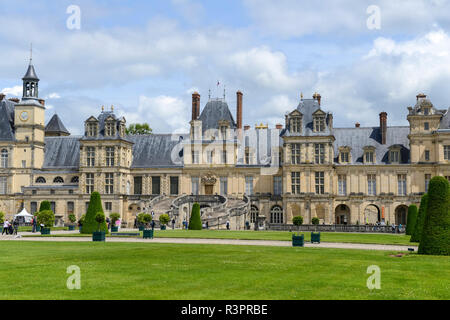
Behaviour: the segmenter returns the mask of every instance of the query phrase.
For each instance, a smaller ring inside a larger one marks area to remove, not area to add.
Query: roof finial
[[[114,107],[115,106],[111,105],[111,111],[114,111]]]
[[[104,106],[102,104],[102,113],[104,110]]]
[[[209,100],[211,100],[211,89],[209,89]]]
[[[303,100],[303,93],[301,91],[301,100]]]
[[[224,94],[223,95],[225,101],[226,95],[226,85],[224,85]]]
[[[32,64],[32,42],[30,45],[30,64]]]

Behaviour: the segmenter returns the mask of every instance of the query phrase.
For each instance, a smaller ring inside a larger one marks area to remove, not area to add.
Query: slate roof
[[[45,132],[54,133],[63,133],[70,134],[70,133],[66,128],[57,114],[54,114],[50,121],[48,123],[45,128]]]
[[[0,141],[15,141],[14,132],[14,107],[15,103],[9,100],[3,99],[0,103]]]
[[[79,168],[80,149],[80,145],[79,141],[82,136],[70,136],[68,137],[45,137],[44,162],[43,168],[46,169],[59,168],[63,169],[74,168]]]
[[[36,74],[33,64],[32,64],[30,60],[30,63],[26,73],[22,79],[23,80],[39,80],[39,79]]]
[[[444,116],[441,119],[441,120],[440,124],[439,129],[450,129],[450,107],[446,112]]]
[[[407,126],[391,126],[393,127],[387,127],[386,145],[381,144],[381,133],[379,127],[343,128],[334,128],[333,132],[336,139],[334,143],[335,162],[338,163],[339,147],[343,147],[346,146],[351,148],[351,156],[352,164],[363,164],[364,147],[369,146],[375,147],[376,163],[374,164],[385,164],[389,163],[388,156],[389,147],[396,145],[401,145],[401,163],[409,163],[410,155],[410,151],[408,135],[411,129]]]
[[[119,124],[121,120],[126,120],[123,118],[117,118],[113,111],[102,111],[100,115],[96,118],[98,122],[99,128],[99,134],[95,137],[87,136],[85,132],[85,134],[82,138],[82,140],[106,140],[117,139],[121,140],[130,141],[127,137],[121,137],[119,133]],[[114,120],[116,124],[115,136],[112,137],[110,136],[105,137],[105,122],[108,117],[112,117]]]
[[[202,133],[209,129],[219,129],[219,121],[224,120],[229,121],[230,125],[230,129],[236,129],[237,126],[226,102],[222,99],[211,99],[206,105],[200,115],[198,119],[202,121]]]

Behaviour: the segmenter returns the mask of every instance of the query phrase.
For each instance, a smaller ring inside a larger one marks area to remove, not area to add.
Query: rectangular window
[[[316,194],[324,194],[324,172],[317,172],[316,171],[315,176]]]
[[[293,117],[291,120],[291,129],[293,133],[300,133],[301,131],[301,118],[299,117]]]
[[[292,194],[299,194],[300,192],[300,172],[292,172],[291,174],[291,178]]]
[[[22,160],[22,168],[26,168],[26,160]]]
[[[94,192],[94,174],[92,173],[87,173],[86,176],[86,193],[88,194],[92,194],[90,193]]]
[[[347,152],[341,152],[341,156],[340,161],[342,163],[348,163],[349,161],[349,153]]]
[[[280,176],[274,176],[273,179],[273,189],[274,195],[278,196],[282,194],[282,177]]]
[[[323,144],[315,144],[315,163],[318,164],[323,164],[325,159],[325,145]]]
[[[292,164],[300,164],[300,144],[298,143],[293,143],[295,144],[291,144],[291,148]]]
[[[5,149],[4,148],[1,152],[1,167],[3,168],[7,168],[8,166],[8,151]]]
[[[199,195],[199,177],[193,177],[191,178],[192,190],[192,194],[195,195]]]
[[[200,161],[199,155],[199,151],[192,151],[192,163],[194,164],[198,164],[200,163],[199,159]]]
[[[406,187],[406,174],[399,174],[398,177],[398,195],[405,196],[407,194]]]
[[[212,149],[211,151],[207,151],[207,162],[208,164],[212,164],[213,162],[214,155],[214,151]]]
[[[113,136],[115,133],[114,127],[114,123],[107,123],[105,127],[106,135],[109,136]]]
[[[246,165],[250,164],[250,152],[247,148],[245,151],[245,164],[248,164]]]
[[[446,160],[450,160],[450,146],[444,146],[444,159]]]
[[[114,192],[114,173],[106,173],[105,176],[105,193],[108,194],[113,194]]]
[[[367,176],[368,186],[368,195],[376,195],[376,175],[372,174],[371,174]]]
[[[227,177],[221,177],[220,180],[220,193],[222,196],[226,196],[228,193],[228,181]]]
[[[74,202],[67,202],[67,214],[69,215],[74,213]]]
[[[95,124],[89,124],[88,127],[88,136],[96,136],[97,134],[97,125]]]
[[[428,192],[429,183],[431,179],[431,174],[425,174],[425,192]]]
[[[425,161],[430,161],[430,151],[429,150],[425,150]]]
[[[95,166],[95,148],[93,147],[87,147],[87,165],[88,167],[92,167]]]
[[[424,124],[424,130],[427,131],[429,130],[429,124],[430,123],[426,122]]]
[[[142,193],[142,176],[137,176],[135,177],[134,178],[134,194],[137,195],[141,195]]]
[[[374,163],[374,153],[373,151],[369,151],[365,153],[366,163]]]
[[[114,167],[115,148],[113,147],[106,147],[106,166],[112,167],[113,165]]]
[[[323,132],[325,129],[325,118],[323,117],[315,117],[314,122],[314,127],[316,132]]]
[[[4,195],[7,194],[7,177],[0,177],[0,194]]]
[[[391,151],[390,154],[390,159],[391,163],[398,163],[399,161],[399,151]]]
[[[156,176],[152,177],[152,193],[153,195],[157,195],[161,194],[161,178],[159,176]]]
[[[253,195],[253,177],[247,176],[249,177],[245,177],[245,183],[246,191],[246,195]]]
[[[228,151],[224,150],[222,152],[222,164],[226,164],[227,162],[227,152]]]
[[[179,177],[177,176],[174,176],[170,177],[170,194],[173,195],[178,195],[179,193]]]
[[[347,195],[347,184],[346,186],[347,179],[346,175],[338,175],[338,191],[339,195]]]
[[[110,212],[111,210],[112,212],[112,202],[105,202],[105,210]]]
[[[37,212],[37,202],[31,202],[30,207],[31,214],[34,215],[35,212]]]
[[[55,212],[56,208],[56,203],[54,202],[50,202],[51,206],[51,208],[52,212],[56,214],[56,210]]]

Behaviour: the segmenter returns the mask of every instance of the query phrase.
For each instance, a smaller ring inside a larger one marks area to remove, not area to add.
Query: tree
[[[200,213],[200,206],[198,203],[194,203],[193,208],[192,206],[192,211],[190,219],[188,228],[190,229],[188,230],[202,230],[202,225]]]
[[[170,222],[170,218],[168,214],[163,214],[159,216],[159,220],[162,225],[166,225]]]
[[[86,215],[84,214],[83,214],[78,221],[81,225],[81,227],[84,223]]]
[[[143,224],[148,228],[152,220],[152,216],[150,214],[146,213],[140,213],[137,217],[137,221],[141,224]]]
[[[421,202],[419,208],[418,215],[415,227],[410,240],[412,242],[420,242],[422,234],[423,227],[426,214],[426,211],[428,203],[428,194],[424,194],[422,197]]]
[[[438,255],[450,255],[450,185],[446,178],[437,175],[430,180],[428,191],[428,201],[421,239],[420,238],[419,251],[418,249],[419,254]]]
[[[37,222],[44,225],[44,227],[48,228],[53,227],[55,221],[55,217],[54,213],[50,210],[44,210],[39,212],[37,218]]]
[[[98,227],[97,231],[99,232],[103,231],[101,229],[101,225],[104,223],[106,223],[105,218],[105,214],[102,212],[98,212],[95,217],[96,222],[98,223]]]
[[[102,206],[100,194],[97,192],[93,192],[90,197],[90,201],[84,221],[81,233],[86,234],[91,234],[99,229],[101,231],[108,233],[107,223],[104,221],[98,229],[98,224],[96,220],[96,216],[99,212],[104,213]]]
[[[51,210],[51,203],[49,201],[45,200],[46,201],[42,201],[40,205],[39,212],[46,210]]]
[[[300,227],[303,223],[303,217],[301,216],[297,216],[293,218],[293,224],[298,227],[298,231],[300,228]]]
[[[126,134],[129,135],[139,135],[152,134],[152,130],[147,122],[142,124],[130,124],[129,126],[126,130]]]
[[[76,217],[73,213],[69,215],[68,218],[69,220],[72,224],[76,222]]]
[[[414,204],[413,204],[408,207],[408,211],[406,229],[406,235],[412,235],[413,231],[414,231],[417,219],[418,211],[417,206]]]
[[[312,223],[313,225],[317,225],[321,222],[320,221],[318,217],[313,217],[312,219]]]
[[[117,220],[118,221],[120,218],[120,214],[118,213],[111,213],[109,217],[110,217],[111,221],[111,225],[115,226]]]

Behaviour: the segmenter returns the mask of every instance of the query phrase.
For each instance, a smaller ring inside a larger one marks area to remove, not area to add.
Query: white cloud
[[[50,99],[59,99],[62,97],[57,93],[51,93],[47,95],[44,98],[45,100]]]
[[[17,97],[23,94],[23,87],[21,86],[15,86],[11,88],[5,88],[1,90],[1,94],[2,93],[6,95],[12,95]]]

